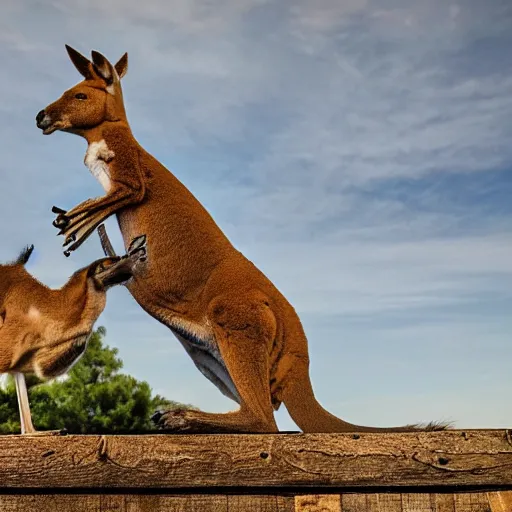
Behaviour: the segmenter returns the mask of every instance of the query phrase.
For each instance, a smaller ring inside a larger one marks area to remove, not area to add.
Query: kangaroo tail
[[[450,426],[446,424],[432,422],[426,425],[408,425],[401,427],[386,427],[382,428],[356,425],[344,421],[325,410],[318,402],[314,394],[309,374],[309,361],[302,359],[297,359],[290,372],[282,397],[290,416],[303,432],[310,433],[331,433],[354,432],[403,432],[445,430]]]

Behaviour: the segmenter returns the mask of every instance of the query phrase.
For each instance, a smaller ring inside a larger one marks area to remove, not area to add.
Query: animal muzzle
[[[43,133],[50,133],[50,129],[52,125],[52,120],[45,110],[42,110],[37,114],[36,119],[36,123],[37,127],[43,130]]]
[[[124,283],[130,279],[133,276],[132,271],[134,263],[132,259],[127,257],[119,258],[119,261],[111,265],[104,270],[98,273],[94,276],[95,280],[105,289],[115,285]]]
[[[101,265],[100,269],[94,265],[89,270],[94,277],[96,284],[101,288],[105,289],[118,284],[126,283],[129,279],[133,277],[133,272],[138,263],[146,261],[147,257],[146,235],[140,235],[132,240],[126,255],[121,257],[115,256],[106,258],[97,262],[96,265]]]

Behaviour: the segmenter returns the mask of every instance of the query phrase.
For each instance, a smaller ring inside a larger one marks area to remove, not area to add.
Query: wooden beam
[[[512,512],[512,492],[498,492],[496,493],[488,493],[488,498],[491,510],[491,512]]]
[[[158,492],[204,492],[212,494],[235,493],[293,492],[297,494],[322,494],[349,490],[363,492],[448,492],[512,490],[512,447],[510,432],[503,430],[469,430],[426,433],[375,434],[221,435],[62,436],[56,437],[0,436],[0,492],[25,489],[27,493],[40,489],[104,490],[110,492],[124,492],[136,490]]]

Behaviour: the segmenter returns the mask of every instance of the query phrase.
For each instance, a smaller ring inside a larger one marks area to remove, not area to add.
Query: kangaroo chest
[[[86,152],[84,162],[92,174],[99,182],[107,193],[111,188],[111,179],[109,162],[111,162],[115,155],[115,153],[109,149],[104,139],[100,141],[90,143]]]

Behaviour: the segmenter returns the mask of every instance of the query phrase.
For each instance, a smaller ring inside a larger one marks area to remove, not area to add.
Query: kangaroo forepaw
[[[144,262],[147,258],[146,235],[140,235],[132,240],[129,246],[127,253],[128,256],[137,256],[139,261]]]
[[[63,229],[68,225],[70,220],[66,215],[66,211],[58,207],[54,206],[52,208],[52,213],[56,214],[57,216],[55,220],[52,222],[53,226],[61,230],[58,234],[61,234]]]
[[[58,207],[54,206],[52,208],[52,212],[56,214],[65,214],[66,212],[66,210],[64,210]]]

